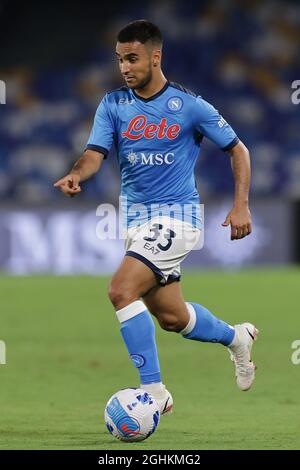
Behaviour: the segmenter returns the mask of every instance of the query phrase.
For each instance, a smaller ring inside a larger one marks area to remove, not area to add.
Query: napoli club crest
[[[167,103],[168,108],[170,111],[177,112],[181,110],[183,106],[183,102],[181,98],[179,97],[173,97],[169,99]]]

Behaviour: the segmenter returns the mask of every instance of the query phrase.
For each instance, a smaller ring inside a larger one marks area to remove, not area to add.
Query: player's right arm
[[[85,181],[98,172],[104,158],[104,154],[98,152],[93,150],[87,149],[80,158],[74,165],[70,173],[57,181],[53,186],[60,189],[67,196],[72,197],[81,192],[80,182]]]
[[[106,158],[112,145],[115,132],[115,126],[110,107],[107,101],[107,95],[105,95],[97,109],[95,116],[94,122],[85,151],[79,160],[74,165],[70,173],[56,182],[53,186],[60,188],[65,195],[72,197],[81,192],[80,182],[87,180],[99,170],[103,160]]]

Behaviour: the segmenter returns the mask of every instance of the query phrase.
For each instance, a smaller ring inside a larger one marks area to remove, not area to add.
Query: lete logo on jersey
[[[179,124],[173,124],[168,127],[167,118],[162,118],[158,124],[150,123],[148,125],[147,117],[144,115],[139,115],[131,119],[126,130],[122,132],[122,136],[127,138],[131,140],[138,140],[144,137],[147,139],[153,139],[155,138],[162,139],[166,137],[171,140],[175,139],[178,137],[181,127]]]

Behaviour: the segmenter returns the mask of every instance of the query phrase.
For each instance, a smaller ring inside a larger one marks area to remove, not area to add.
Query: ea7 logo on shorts
[[[163,164],[170,165],[175,162],[174,161],[174,153],[170,152],[169,152],[165,154],[159,153],[155,154],[153,153],[147,154],[142,152],[140,153],[130,152],[127,157],[127,159],[130,163],[133,167],[134,166],[138,163],[142,165],[161,165]]]
[[[162,139],[166,137],[170,140],[173,140],[177,138],[182,127],[178,124],[173,124],[168,127],[167,118],[162,118],[158,124],[152,123],[148,124],[146,115],[139,115],[131,119],[126,130],[122,132],[122,137],[124,137],[135,141],[140,139],[143,137],[147,139]]]

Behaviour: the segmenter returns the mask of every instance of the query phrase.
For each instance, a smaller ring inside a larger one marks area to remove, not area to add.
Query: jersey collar
[[[155,94],[147,98],[144,98],[140,96],[136,93],[134,89],[132,91],[135,97],[142,101],[147,102],[151,101],[157,98],[164,93],[169,86],[169,82],[167,79],[167,81],[161,90],[159,91]]]

